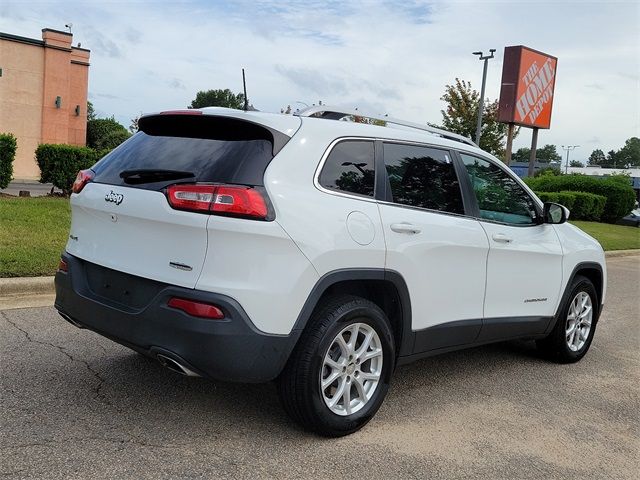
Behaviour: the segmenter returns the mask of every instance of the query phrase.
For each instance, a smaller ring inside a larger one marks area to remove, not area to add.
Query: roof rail
[[[469,138],[462,135],[433,127],[386,116],[372,115],[362,112],[356,109],[352,110],[322,105],[307,108],[293,114],[302,117],[311,117],[338,120],[351,116],[357,116],[380,121],[390,124],[399,125],[431,133],[447,139],[461,142],[475,147],[479,146]]]

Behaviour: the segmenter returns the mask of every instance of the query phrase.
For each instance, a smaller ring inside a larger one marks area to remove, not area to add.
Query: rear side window
[[[374,166],[374,143],[370,141],[343,141],[334,146],[324,164],[319,179],[319,184],[328,189],[372,197],[374,196],[375,173]]]
[[[167,180],[135,182],[126,182],[121,176],[122,172],[141,171],[166,171],[190,173],[194,176],[183,176],[179,181],[187,182],[222,183],[262,186],[265,169],[273,158],[274,132],[258,125],[235,119],[202,115],[160,115],[141,119],[141,131],[102,159],[92,168],[96,174],[93,182],[149,189],[159,189],[178,180]]]
[[[384,143],[384,161],[388,176],[392,195],[392,201],[399,204],[460,214],[464,214],[464,209],[460,187],[449,151],[420,146]]]

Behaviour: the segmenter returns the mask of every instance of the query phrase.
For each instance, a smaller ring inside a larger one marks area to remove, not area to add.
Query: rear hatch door
[[[119,271],[193,289],[201,272],[207,251],[207,229],[209,214],[176,210],[170,206],[165,193],[167,186],[179,183],[218,183],[263,186],[264,171],[279,148],[285,144],[289,137],[268,127],[234,118],[209,115],[194,111],[153,115],[140,119],[140,131],[93,166],[94,178],[77,194],[71,195],[72,223],[67,249],[69,253],[84,260]]]

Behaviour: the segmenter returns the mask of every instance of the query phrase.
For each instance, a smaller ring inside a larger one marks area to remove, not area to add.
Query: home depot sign
[[[550,127],[557,62],[557,58],[548,55],[523,46],[505,47],[499,107],[499,121],[523,126],[546,129]]]

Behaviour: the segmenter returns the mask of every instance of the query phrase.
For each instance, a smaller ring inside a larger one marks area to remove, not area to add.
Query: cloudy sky
[[[482,65],[470,52],[497,48],[497,58],[490,61],[486,94],[491,100],[499,97],[503,47],[522,44],[559,57],[551,130],[540,130],[539,144],[580,145],[570,158],[584,160],[594,148],[619,149],[627,138],[640,135],[640,2],[581,2],[505,1],[501,2],[329,0],[177,1],[0,1],[0,31],[40,39],[42,27],[65,30],[65,24],[73,22],[74,43],[91,50],[89,97],[100,115],[113,115],[126,126],[140,113],[188,106],[198,90],[218,88],[242,89],[241,68],[246,68],[249,99],[259,110],[279,112],[282,106],[302,107],[299,102],[349,106],[419,122],[440,122],[444,87],[458,77],[480,88]],[[523,129],[514,146],[528,146],[531,136],[530,130]]]

